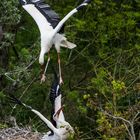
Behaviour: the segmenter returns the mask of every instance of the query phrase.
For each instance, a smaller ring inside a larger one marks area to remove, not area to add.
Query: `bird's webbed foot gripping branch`
[[[64,35],[64,23],[73,15],[79,11],[84,7],[89,4],[91,0],[86,0],[78,6],[72,10],[61,20],[60,19],[59,15],[54,11],[51,8],[48,4],[45,4],[43,0],[19,0],[19,1],[22,6],[32,17],[35,21],[38,27],[40,32],[41,44],[41,49],[39,59],[39,63],[42,65],[44,65],[44,57],[47,52],[48,56],[48,60],[42,76],[41,78],[41,82],[44,82],[45,80],[45,74],[47,70],[50,60],[49,54],[50,50],[52,47],[54,45],[59,56],[60,50],[60,46],[63,47],[71,49],[75,48],[77,46],[73,43],[69,42],[65,36]],[[59,58],[58,56],[59,74],[59,78],[60,76],[59,83],[62,84],[63,82],[61,73],[60,56]]]
[[[71,125],[65,120],[62,108],[64,107],[62,106],[61,105],[61,99],[62,97],[59,82],[59,80],[55,80],[52,85],[50,92],[50,100],[52,104],[52,111],[51,116],[52,114],[52,120],[50,121],[46,118],[38,111],[34,109],[30,106],[27,105],[20,100],[15,97],[14,95],[10,95],[10,99],[13,103],[24,106],[26,108],[30,110],[34,113],[48,126],[51,131],[47,133],[47,134],[42,137],[42,140],[67,140],[69,136],[70,137],[73,136],[74,132],[74,131]]]

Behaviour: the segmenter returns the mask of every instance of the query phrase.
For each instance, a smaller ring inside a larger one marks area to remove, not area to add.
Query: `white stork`
[[[64,115],[62,110],[61,101],[61,96],[62,96],[61,94],[59,82],[58,81],[57,83],[58,79],[53,85],[51,89],[50,98],[51,102],[53,103],[54,111],[52,117],[53,115],[53,120],[54,120],[56,124],[52,124],[54,123],[50,121],[46,118],[38,111],[27,105],[23,103],[18,99],[15,96],[11,95],[10,94],[10,99],[15,103],[23,106],[29,109],[33,112],[38,116],[39,116],[42,121],[44,121],[45,124],[49,127],[51,131],[50,131],[45,135],[43,136],[41,140],[66,140],[70,137],[74,135],[74,131],[71,125],[65,120]]]
[[[31,110],[35,113],[46,123],[51,130],[47,134],[43,136],[42,140],[67,140],[69,137],[74,135],[74,131],[72,127],[65,119],[62,109],[61,101],[61,97],[62,97],[60,88],[59,81],[55,73],[55,80],[52,85],[50,95],[50,100],[52,103],[53,108],[52,113],[53,120],[50,120],[53,122],[48,122],[38,111],[34,110]],[[55,120],[55,124],[54,122]]]
[[[61,93],[55,100],[55,104],[58,104],[54,107],[56,107],[55,110],[56,112],[53,117],[56,122],[57,126],[56,127],[46,118],[38,111],[34,109],[31,108],[31,111],[35,113],[36,115],[40,117],[41,120],[45,122],[50,129],[52,131],[50,131],[45,135],[42,137],[42,140],[66,140],[70,137],[74,135],[74,131],[71,125],[66,121],[65,122],[64,116],[62,111],[61,102]],[[60,108],[57,110],[56,110],[59,106]],[[25,103],[24,106],[26,106]],[[50,133],[54,132],[53,133],[53,134]]]
[[[41,82],[45,81],[45,75],[50,59],[50,57],[49,52],[52,46],[54,45],[56,49],[58,55],[59,73],[60,78],[59,83],[62,84],[63,82],[61,74],[60,55],[60,46],[65,47],[71,49],[75,47],[76,47],[76,45],[66,40],[68,39],[61,33],[61,30],[64,24],[71,16],[77,12],[83,7],[87,5],[92,0],[86,0],[76,8],[75,8],[70,12],[60,21],[58,14],[57,14],[52,10],[51,9],[49,5],[45,4],[43,0],[19,0],[19,1],[22,6],[33,18],[37,24],[40,31],[41,39],[41,49],[39,58],[39,62],[42,66],[44,63],[44,57],[47,52],[48,54],[48,58],[46,66],[42,75]]]
[[[31,110],[33,112],[38,116],[39,116],[42,121],[46,124],[51,131],[47,132],[48,133],[44,135],[41,140],[66,140],[70,137],[74,135],[74,131],[71,125],[66,121],[65,122],[64,116],[62,111],[61,102],[61,93],[55,100],[55,111],[56,111],[54,115],[53,116],[54,120],[55,120],[57,125],[56,126],[56,127],[53,125],[51,121],[50,121],[46,118],[38,111],[32,108],[32,107],[25,104],[20,101],[16,98],[14,97],[12,97],[12,102],[13,100],[15,104],[16,103],[22,105],[27,108]],[[59,106],[59,110],[58,108]],[[53,131],[53,135],[52,133]]]

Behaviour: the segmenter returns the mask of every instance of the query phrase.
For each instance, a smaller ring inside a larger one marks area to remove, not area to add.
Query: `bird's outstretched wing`
[[[81,4],[72,10],[59,22],[55,28],[54,33],[53,31],[54,36],[57,32],[61,31],[60,30],[63,26],[66,21],[73,15],[79,11],[84,7],[88,5],[91,1],[92,0],[84,0]]]
[[[72,15],[76,13],[91,2],[91,0],[84,0],[79,6],[75,8],[70,12],[60,21],[60,19],[57,13],[51,9],[49,5],[44,3],[44,0],[19,0],[19,1],[25,10],[33,17],[37,24],[41,33],[43,33],[45,29],[46,30],[49,31],[47,30],[53,31],[51,30],[55,29],[53,33],[53,35],[54,35],[59,32],[62,32],[63,30],[64,24]]]
[[[32,107],[25,104],[19,99],[14,96],[15,95],[10,94],[8,98],[9,98],[11,102],[16,104],[21,105],[35,113],[39,118],[40,116],[40,118],[43,122],[47,124],[47,125],[53,132],[57,133],[57,130],[50,121],[46,118],[38,111],[32,108]]]
[[[45,4],[43,0],[19,0],[20,2],[20,3],[25,10],[30,14],[37,24],[40,31],[42,34],[45,30],[47,31],[51,31],[56,27],[60,20],[59,16],[56,12],[52,10],[50,6],[47,4]]]
[[[32,107],[25,104],[19,99],[12,94],[8,94],[10,95],[8,96],[7,97],[11,103],[17,104],[23,106],[28,109],[31,110],[32,110]]]

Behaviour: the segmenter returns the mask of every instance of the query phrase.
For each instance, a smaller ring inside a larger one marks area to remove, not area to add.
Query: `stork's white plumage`
[[[63,112],[61,108],[61,93],[55,100],[55,109],[54,120],[55,120],[57,125],[56,127],[49,121],[37,111],[35,110],[31,110],[40,117],[47,125],[53,132],[53,135],[49,135],[51,134],[51,131],[50,131],[45,135],[43,136],[42,140],[67,140],[68,138],[69,137],[74,134],[74,131],[71,125],[66,121],[65,121]],[[60,114],[57,113],[59,112]]]
[[[40,117],[47,125],[47,126],[52,130],[47,133],[47,134],[43,136],[42,140],[66,140],[75,133],[74,132],[74,131],[71,125],[66,121],[62,110],[61,99],[62,97],[59,83],[58,78],[55,77],[55,80],[52,85],[50,93],[50,100],[52,103],[53,109],[52,116],[53,114],[53,119],[55,122],[55,124],[54,124],[44,117],[41,113],[36,110],[32,109],[30,110],[32,111]]]
[[[66,121],[62,110],[61,101],[62,96],[61,93],[58,77],[53,83],[50,94],[50,101],[52,102],[53,108],[52,117],[53,115],[53,121],[55,121],[55,125],[54,123],[50,121],[46,118],[38,111],[34,109],[30,106],[27,105],[23,103],[13,95],[11,94],[10,93],[10,98],[12,101],[12,103],[15,103],[23,106],[27,108],[33,112],[49,127],[51,131],[44,135],[41,140],[67,140],[69,137],[74,135],[74,131],[71,125]]]
[[[62,77],[61,75],[60,56],[59,57],[60,51],[60,46],[72,49],[76,47],[76,45],[66,40],[68,39],[62,34],[60,32],[64,24],[73,14],[77,12],[83,7],[87,5],[91,0],[86,0],[80,5],[76,8],[74,9],[70,12],[60,21],[59,16],[52,10],[51,10],[50,6],[46,4],[41,0],[19,0],[22,5],[22,6],[33,18],[37,24],[40,31],[41,39],[41,49],[39,58],[39,62],[42,66],[44,63],[44,57],[47,52],[48,54],[48,59],[45,70],[44,70],[41,81],[44,81],[45,79],[45,75],[50,59],[50,57],[49,52],[52,46],[54,45],[57,51],[58,55],[59,72],[60,80],[60,84],[63,83]]]

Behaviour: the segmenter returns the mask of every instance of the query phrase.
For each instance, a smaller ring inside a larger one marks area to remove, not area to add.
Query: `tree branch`
[[[104,110],[104,114],[115,119],[118,119],[123,121],[129,124],[129,125],[133,124],[131,122],[121,117],[115,116],[114,116],[110,114],[105,111]]]

